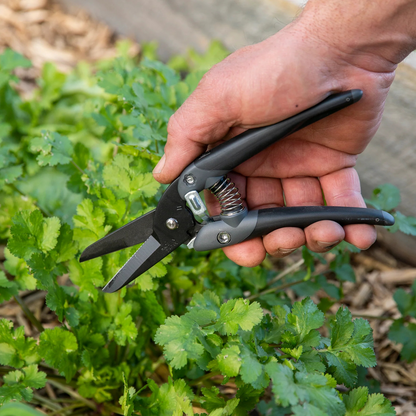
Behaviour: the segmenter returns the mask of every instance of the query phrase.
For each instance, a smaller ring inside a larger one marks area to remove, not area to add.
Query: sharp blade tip
[[[119,287],[113,284],[115,283],[113,280],[114,278],[110,280],[105,287],[102,288],[102,291],[105,293],[113,293],[123,288],[127,283]]]

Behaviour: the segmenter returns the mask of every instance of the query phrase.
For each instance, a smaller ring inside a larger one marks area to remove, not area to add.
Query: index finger
[[[224,96],[226,92],[219,86],[217,81],[212,81],[212,76],[208,73],[201,81],[197,88],[169,120],[167,143],[164,150],[165,154],[153,172],[155,179],[162,183],[169,183],[177,177],[187,165],[204,152],[209,144],[217,142],[225,136],[233,124],[236,117],[230,106],[221,105],[227,102]]]

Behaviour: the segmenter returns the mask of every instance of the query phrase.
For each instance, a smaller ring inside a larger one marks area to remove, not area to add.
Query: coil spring
[[[209,189],[217,198],[221,208],[221,215],[230,215],[235,214],[244,210],[244,205],[237,187],[235,185],[228,177],[223,176],[220,180],[210,187]]]

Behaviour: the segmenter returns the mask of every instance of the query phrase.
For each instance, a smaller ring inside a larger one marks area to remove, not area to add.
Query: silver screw
[[[230,234],[224,231],[222,231],[218,233],[217,238],[218,242],[222,244],[226,244],[230,242],[231,241],[231,237]]]
[[[195,177],[191,174],[186,174],[184,178],[186,183],[189,185],[193,185],[195,182]]]
[[[178,221],[174,218],[170,218],[166,220],[166,225],[168,229],[173,230],[178,228],[179,226],[179,225]]]

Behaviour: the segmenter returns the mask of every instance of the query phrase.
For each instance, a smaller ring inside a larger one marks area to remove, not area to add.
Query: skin
[[[363,152],[379,126],[385,102],[397,65],[416,45],[412,27],[416,12],[415,1],[397,0],[387,3],[383,0],[310,0],[300,17],[275,35],[260,43],[240,49],[212,68],[203,78],[195,91],[170,119],[165,155],[154,171],[154,178],[162,183],[169,183],[178,176],[185,167],[208,148],[213,147],[247,129],[276,123],[318,103],[331,93],[357,88],[365,91],[361,101],[282,140],[242,164],[230,175],[240,190],[249,210],[283,206],[324,205],[323,194],[328,205],[339,206],[365,207],[358,176],[354,168],[358,155]],[[324,253],[344,239],[362,250],[374,244],[376,237],[375,227],[368,225],[350,225],[343,227],[332,221],[322,221],[305,228],[282,228],[264,236],[224,249],[225,254],[239,265],[250,267],[260,264],[267,253],[276,257],[284,257],[303,245],[316,252]],[[210,215],[218,213],[218,205],[212,195],[206,195]]]

